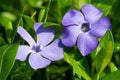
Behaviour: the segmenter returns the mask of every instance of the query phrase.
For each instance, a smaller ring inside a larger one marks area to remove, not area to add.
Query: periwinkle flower
[[[102,14],[102,11],[98,9],[94,6],[90,4],[87,4],[83,5],[83,6],[81,10],[82,12],[75,10],[71,10],[67,12],[64,16],[62,20],[62,24],[64,25],[64,28],[62,32],[62,42],[65,46],[69,47],[73,47],[76,43],[77,41],[77,46],[82,55],[85,56],[92,52],[92,51],[96,49],[99,43],[99,40],[98,42],[97,38],[101,38],[105,33],[105,32],[111,28],[110,22],[108,17],[105,17],[107,16],[101,18]]]
[[[63,58],[63,46],[60,39],[55,39],[53,42],[54,36],[54,29],[51,27],[43,28],[43,24],[41,23],[35,23],[34,25],[34,29],[36,33],[37,37],[37,42],[35,42],[33,38],[30,35],[24,28],[20,26],[17,31],[20,36],[29,44],[29,46],[27,45],[20,45],[18,51],[16,58],[16,59],[21,61],[25,61],[28,55],[29,55],[29,58],[28,58],[30,66],[34,69],[43,68],[47,66],[52,62],[50,61],[54,61],[59,60]]]

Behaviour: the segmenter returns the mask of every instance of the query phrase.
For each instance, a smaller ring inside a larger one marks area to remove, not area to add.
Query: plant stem
[[[46,74],[47,80],[50,80],[50,75],[49,71],[50,71],[47,67],[46,69]]]
[[[44,21],[44,23],[46,23],[48,15],[49,9],[51,2],[51,0],[49,0],[49,1],[48,5],[46,9],[46,13]]]

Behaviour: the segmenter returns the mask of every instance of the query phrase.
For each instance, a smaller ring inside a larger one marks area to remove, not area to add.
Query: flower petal
[[[63,52],[63,46],[60,40],[61,39],[56,39],[56,40],[46,47],[44,49],[41,53],[41,56],[42,54],[45,58],[49,58],[48,59],[53,61],[62,59],[64,57]]]
[[[34,23],[34,28],[37,35],[37,44],[40,44],[45,46],[51,42],[53,40],[55,31],[52,27],[43,28],[42,25],[42,23],[36,23],[35,25]]]
[[[65,46],[70,47],[72,47],[76,44],[77,38],[81,31],[80,32],[80,27],[78,26],[71,26],[67,27],[64,27],[63,31],[62,32],[62,42]]]
[[[42,28],[43,23],[41,22],[39,23],[35,23],[34,25],[34,29],[37,33],[37,31],[41,26]]]
[[[45,58],[44,58],[38,53],[34,54],[36,53],[31,53],[29,59],[29,63],[32,68],[35,69],[35,70],[39,68],[43,68],[47,66],[51,63],[51,61]]]
[[[108,17],[104,17],[102,18],[94,24],[92,26],[90,33],[96,37],[102,37],[105,33],[106,31],[111,29],[111,25]]]
[[[78,40],[77,46],[83,56],[86,56],[87,55],[97,48],[99,42],[92,36],[88,33],[83,33],[79,35]]]
[[[25,61],[28,55],[31,51],[29,46],[24,45],[20,45],[22,46],[19,46],[18,51],[16,57],[16,59],[21,61]]]
[[[62,24],[65,26],[72,25],[78,25],[84,22],[84,17],[80,11],[74,10],[70,10],[70,11],[66,13],[62,20]]]
[[[24,28],[20,26],[20,28],[19,26],[17,31],[20,36],[26,41],[28,42],[31,47],[32,45],[36,43],[35,42],[33,38],[31,36]]]
[[[91,23],[95,23],[102,15],[102,11],[98,9],[94,6],[89,4],[87,4],[82,7],[82,11],[85,17],[85,20]]]

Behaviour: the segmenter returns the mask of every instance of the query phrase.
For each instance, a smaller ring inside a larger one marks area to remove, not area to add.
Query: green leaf
[[[58,19],[58,23],[61,23],[61,21],[63,16],[66,13],[66,11],[68,11],[71,8],[73,0],[64,0],[63,2],[62,0],[56,0],[57,1],[57,6],[56,6],[58,8],[56,12],[57,12],[57,15],[55,14],[54,15],[56,15],[56,18]],[[55,12],[52,12],[55,13]],[[66,3],[67,3],[67,4]],[[55,10],[54,11],[55,11]]]
[[[66,71],[72,68],[69,66],[60,66],[60,67],[53,65],[54,66],[49,66],[48,69],[49,69],[51,74],[54,73],[61,73]]]
[[[108,14],[110,11],[114,2],[116,1],[112,0],[108,0],[110,1],[104,0],[92,0],[92,4],[93,4],[98,8],[101,10],[102,10],[103,14],[103,16],[109,15]]]
[[[18,60],[17,60],[14,65],[11,71],[11,80],[31,80],[32,75],[35,73],[35,70],[31,68],[28,62],[27,61],[23,62],[22,62]]]
[[[36,16],[37,12],[38,11],[34,11],[31,16],[32,19]]]
[[[66,53],[64,53],[64,59],[71,65],[78,76],[82,76],[85,80],[91,80],[91,78],[90,77],[84,69],[82,65],[78,64],[71,56]]]
[[[111,31],[108,30],[101,40],[100,41],[100,47],[99,45],[100,48],[98,53],[95,58],[94,62],[98,73],[98,77],[101,73],[106,67],[109,63],[112,57],[113,52],[114,48],[113,37]]]
[[[5,28],[6,30],[6,34],[8,42],[8,43],[12,43],[11,38],[12,34],[11,36],[13,29],[12,22],[11,21],[7,24],[9,25]]]
[[[5,44],[6,43],[2,36],[0,36],[0,45],[3,44]]]
[[[105,46],[108,41],[109,37],[109,33],[107,31],[106,33],[100,40],[100,42],[96,50],[95,51],[95,56],[99,53],[101,49]],[[112,35],[111,36],[112,38]],[[112,41],[113,41],[113,40],[112,39]]]
[[[1,71],[2,64],[3,60],[3,57],[5,53],[4,52],[6,49],[7,47],[8,49],[9,45],[5,45],[1,47],[0,48],[0,73]]]
[[[11,45],[5,45],[1,47],[0,48],[0,80],[6,80],[6,79],[9,74],[9,73],[11,70],[14,64],[16,55],[18,48],[19,45],[17,44],[13,44]]]
[[[81,7],[85,4],[87,4],[91,3],[91,0],[73,0],[73,7],[78,10],[81,10]]]
[[[18,25],[23,26],[23,21],[22,16],[24,12],[25,8],[25,6],[19,13],[16,20],[13,22],[13,27],[12,38],[12,42],[14,42],[14,39],[17,32],[17,27],[20,26]]]
[[[60,27],[62,25],[55,23],[51,22],[47,22],[43,24],[44,27],[53,26],[59,26]]]
[[[99,80],[120,80],[120,70],[118,70],[113,72],[112,72],[106,75]]]
[[[110,11],[112,7],[112,5],[104,4],[97,4],[97,9],[98,7],[101,11],[102,9],[103,15],[101,16],[107,16]]]
[[[41,0],[28,0],[31,6],[34,7],[38,8],[42,5],[43,1]]]
[[[7,25],[9,22],[10,21],[15,21],[16,18],[17,17],[12,14],[8,12],[2,12],[0,15],[0,24],[5,27],[9,26]]]
[[[113,62],[110,62],[109,67],[111,70],[111,72],[118,70],[118,69]]]
[[[45,16],[44,23],[47,21],[49,9],[50,9],[51,0],[49,0],[48,6],[46,8],[45,12]]]
[[[32,18],[26,15],[23,15],[23,17],[28,25],[29,27],[33,27],[33,26],[35,22]]]
[[[54,27],[56,30],[56,34],[61,34],[61,32],[63,28],[60,24],[55,23],[51,22],[45,22],[43,25],[43,27]]]
[[[39,13],[38,20],[38,22],[42,22],[44,18],[45,14],[45,10],[47,9],[43,8],[42,8]]]
[[[71,7],[69,6],[72,5],[72,0],[67,0],[61,1],[63,0],[57,0],[58,3],[58,7],[63,8],[67,7],[67,6]],[[67,4],[66,5],[66,3],[67,3]],[[66,10],[66,9],[65,8],[65,10]]]

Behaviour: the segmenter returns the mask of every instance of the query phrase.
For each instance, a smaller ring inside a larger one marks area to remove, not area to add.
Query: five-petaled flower
[[[97,38],[101,38],[105,33],[105,32],[111,28],[110,22],[108,17],[105,17],[107,16],[101,18],[100,20],[100,18],[102,15],[102,11],[98,9],[94,6],[90,4],[85,4],[87,5],[83,5],[82,9],[82,13],[79,11],[75,10],[71,10],[65,14],[65,15],[62,20],[62,24],[64,25],[64,28],[62,32],[62,42],[65,46],[69,47],[73,47],[76,43],[77,40],[77,46],[82,55],[85,56],[92,52],[92,51],[96,49],[99,43],[99,40],[98,42]]]
[[[43,23],[35,23],[34,25],[34,29],[37,35],[37,42],[35,42],[33,38],[30,35],[24,28],[20,26],[17,31],[20,36],[29,44],[29,46],[27,45],[20,45],[18,51],[16,58],[16,59],[21,61],[25,61],[28,55],[29,55],[29,62],[30,66],[34,69],[43,68],[47,66],[52,62],[50,61],[54,61],[59,60],[63,58],[63,46],[60,39],[55,39],[52,43],[52,41],[54,37],[54,32],[55,32],[53,28],[51,27],[43,28]]]

